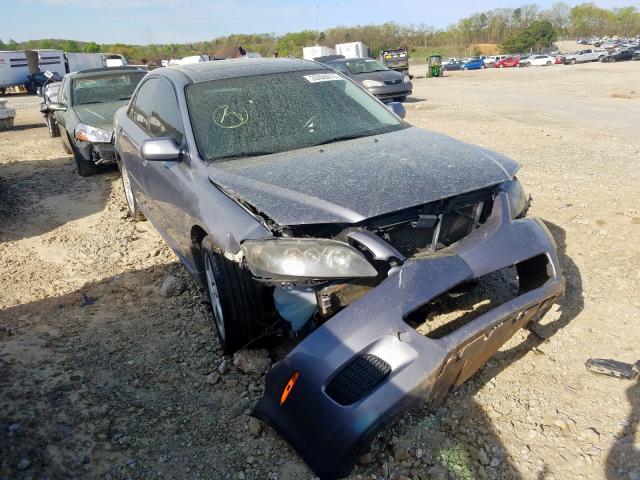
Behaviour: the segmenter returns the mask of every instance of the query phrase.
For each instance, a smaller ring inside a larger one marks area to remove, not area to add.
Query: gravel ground
[[[128,221],[118,172],[110,171],[87,179],[78,177],[70,157],[63,154],[59,139],[49,139],[33,97],[13,96],[8,101],[18,112],[15,129],[0,135],[0,478],[132,478],[295,479],[314,478],[304,464],[274,431],[247,416],[252,401],[260,395],[264,378],[223,357],[212,334],[206,297],[148,223]],[[520,331],[488,364],[435,411],[416,409],[381,434],[349,478],[416,479],[640,479],[640,384],[587,373],[583,362],[593,356],[632,362],[640,358],[640,240],[639,174],[640,62],[464,72],[441,79],[418,78],[424,73],[417,66],[414,95],[407,104],[409,122],[508,154],[522,163],[520,177],[535,199],[530,213],[543,218],[556,238],[568,284],[567,296],[544,317],[540,331],[547,339]],[[160,288],[170,274],[173,289]]]

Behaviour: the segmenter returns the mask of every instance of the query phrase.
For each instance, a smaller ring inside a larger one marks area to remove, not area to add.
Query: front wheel
[[[483,65],[482,64],[481,69],[485,69],[486,67],[487,66]]]
[[[244,270],[237,264],[216,253],[213,242],[206,236],[201,243],[202,261],[204,267],[207,291],[211,302],[213,322],[220,345],[225,354],[230,354],[247,346],[262,336],[266,334],[275,322],[276,317],[273,303],[272,290],[259,284]]]
[[[529,62],[528,61],[525,65],[527,66],[525,67],[531,67],[532,64]]]
[[[462,70],[463,71],[467,71],[468,70],[467,67],[463,67]]]
[[[505,66],[506,65],[503,64],[499,65],[499,68],[504,68]]]
[[[546,66],[550,66],[553,64],[549,61],[547,61],[546,64]]]
[[[575,65],[576,63],[576,59],[571,59],[569,63],[572,65]]]

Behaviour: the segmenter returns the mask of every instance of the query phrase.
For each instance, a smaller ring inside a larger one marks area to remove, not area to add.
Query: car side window
[[[178,145],[181,144],[184,132],[179,109],[174,89],[172,85],[168,80],[161,78],[157,82],[151,115],[149,116],[150,128],[150,134],[154,137],[169,137],[174,139]]]
[[[130,118],[144,130],[149,132],[149,119],[152,107],[154,95],[158,81],[156,78],[151,78],[143,83],[137,93],[129,113]]]

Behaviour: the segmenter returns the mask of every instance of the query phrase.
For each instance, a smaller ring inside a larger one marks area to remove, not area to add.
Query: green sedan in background
[[[146,72],[134,67],[113,67],[84,70],[65,75],[59,89],[58,102],[48,107],[55,112],[55,117],[60,130],[64,151],[73,154],[79,175],[87,176],[97,173],[101,165],[115,163],[115,151],[112,143],[114,114],[118,109],[127,104],[140,80],[145,76]]]

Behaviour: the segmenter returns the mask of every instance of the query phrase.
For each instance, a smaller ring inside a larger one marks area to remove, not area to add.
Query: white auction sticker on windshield
[[[307,81],[311,83],[315,83],[329,81],[344,80],[341,76],[335,73],[320,73],[322,74],[317,74],[305,75],[304,77]]]

